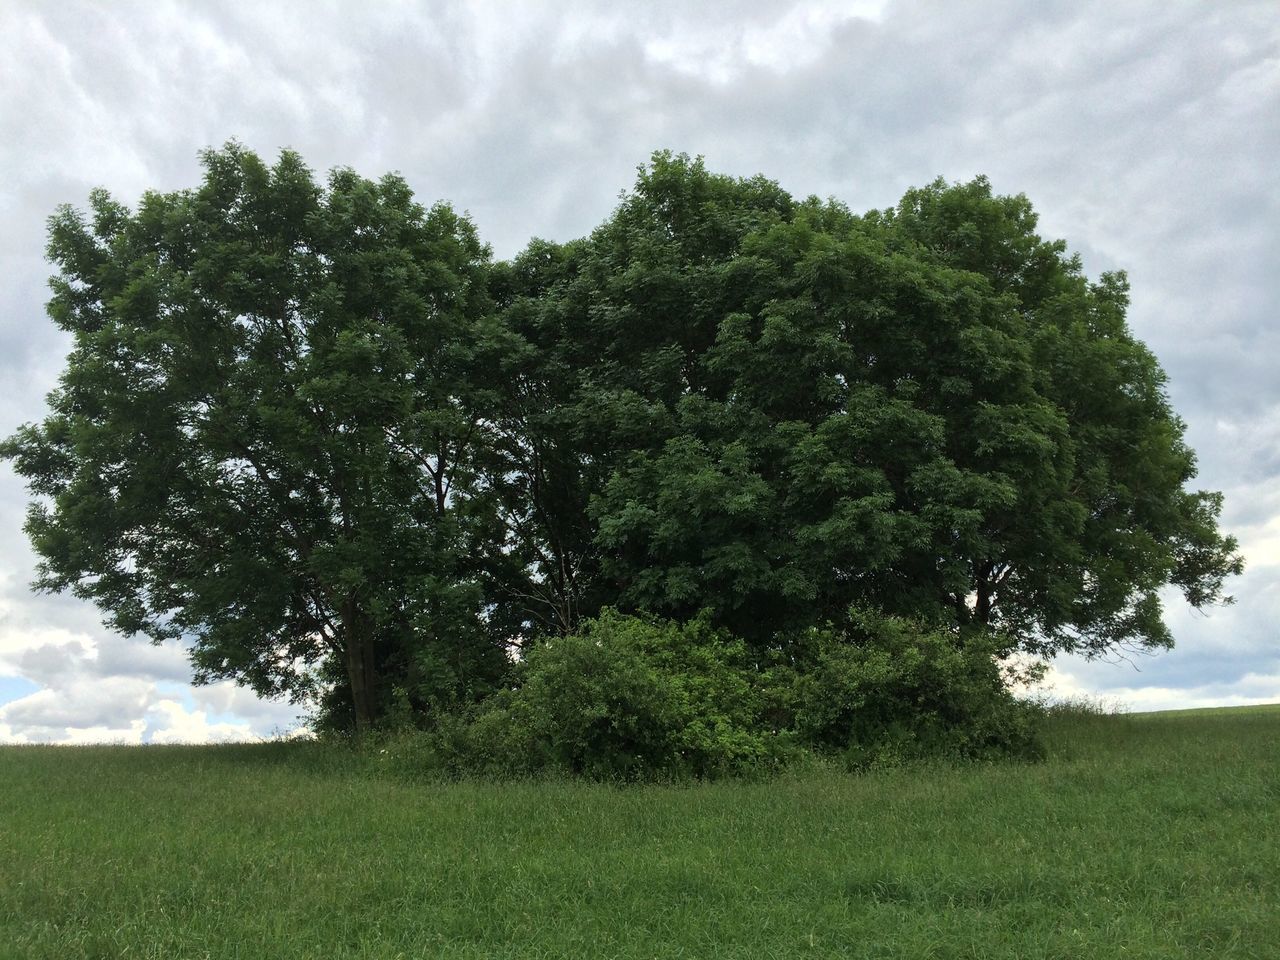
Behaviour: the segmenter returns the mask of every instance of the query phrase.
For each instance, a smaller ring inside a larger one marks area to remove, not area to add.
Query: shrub
[[[777,647],[768,663],[753,661],[741,640],[711,626],[706,614],[684,624],[606,611],[575,634],[550,639],[532,647],[514,672],[514,683],[476,706],[438,712],[427,730],[388,730],[375,744],[377,767],[419,777],[568,775],[617,781],[762,773],[805,755],[840,758],[854,769],[928,759],[1038,758],[1043,752],[1038,736],[1042,707],[1015,699],[1004,681],[993,638],[854,609],[841,629],[812,630]]]
[[[854,609],[844,630],[812,631],[808,639],[810,663],[797,674],[794,702],[796,731],[801,740],[819,749],[841,751],[855,768],[929,757],[977,759],[1008,755],[1033,759],[1043,754],[1036,732],[1039,707],[1016,699],[1003,682],[992,639],[984,634],[961,635],[914,621]]]
[[[760,719],[761,701],[742,642],[712,628],[704,615],[684,624],[627,616],[608,610],[574,634],[548,640],[529,651],[520,671],[520,686],[493,698],[470,726],[470,746],[475,764],[485,769],[524,773],[555,770],[593,778],[628,779],[741,772],[781,759],[788,737],[764,731]]]

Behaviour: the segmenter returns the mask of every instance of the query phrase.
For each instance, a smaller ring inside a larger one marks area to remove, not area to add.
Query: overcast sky
[[[556,3],[87,2],[0,0],[0,434],[40,416],[68,346],[46,317],[45,219],[60,202],[83,205],[95,185],[132,204],[144,189],[182,189],[198,182],[197,151],[236,138],[265,156],[293,147],[317,170],[348,164],[370,177],[399,170],[426,203],[443,198],[470,213],[498,257],[510,257],[534,235],[562,241],[583,234],[607,216],[637,167],[658,147],[704,155],[711,169],[737,175],[764,173],[795,195],[835,196],[857,210],[891,205],[912,185],[985,173],[1001,193],[1027,193],[1040,213],[1042,233],[1067,240],[1091,273],[1127,268],[1133,284],[1132,326],[1170,373],[1170,394],[1200,455],[1202,486],[1226,491],[1225,526],[1241,539],[1249,571],[1233,585],[1237,606],[1202,615],[1170,602],[1176,651],[1131,662],[1059,661],[1050,677],[1058,695],[1087,694],[1140,709],[1280,700],[1280,324],[1280,3],[1263,2],[902,2]],[[93,607],[71,598],[31,595],[34,559],[20,529],[27,494],[7,466],[0,466],[0,741],[199,740],[267,735],[296,725],[296,711],[226,684],[192,689],[185,654],[105,632]]]

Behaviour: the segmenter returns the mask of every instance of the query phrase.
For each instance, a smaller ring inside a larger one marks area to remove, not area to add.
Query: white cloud
[[[80,673],[91,655],[96,656],[94,641],[88,636],[70,638],[64,642],[51,642],[25,648],[16,660],[17,672],[27,679],[39,684],[52,685]],[[65,633],[62,631],[50,631],[50,633]]]
[[[228,681],[191,688],[190,695],[195,705],[201,710],[217,716],[233,716],[250,724],[257,736],[272,736],[285,735],[300,728],[299,712],[296,707],[286,702],[262,700],[250,690]]]
[[[0,706],[0,721],[19,734],[35,740],[60,740],[74,735],[73,731],[100,728],[113,730],[129,725],[146,711],[154,688],[148,681],[130,677],[108,677],[95,679],[77,679],[46,688]]]
[[[1069,671],[1056,665],[1050,667],[1041,691],[1054,700],[1088,699],[1114,709],[1135,712],[1276,703],[1280,702],[1280,673],[1265,675],[1249,673],[1229,684],[1213,683],[1180,687],[1148,686],[1115,686],[1100,691],[1096,686],[1082,682]]]
[[[691,28],[688,22],[680,20],[670,23],[667,29],[653,32],[642,44],[645,56],[654,63],[719,86],[729,85],[753,68],[762,67],[776,74],[784,74],[820,60],[829,50],[836,29],[853,21],[880,21],[888,8],[888,0],[861,0],[857,2],[815,2],[809,1],[771,9],[763,8],[759,16],[746,18],[739,24],[724,24],[720,30],[708,29],[704,22]]]
[[[1280,567],[1280,515],[1276,515],[1239,532],[1241,538],[1242,552],[1252,567]],[[1259,492],[1263,495],[1275,496],[1269,491]]]
[[[205,710],[188,711],[183,705],[172,699],[163,699],[151,705],[148,711],[148,742],[160,744],[167,743],[202,743],[244,741],[259,739],[249,723],[210,723]]]
[[[18,676],[42,687],[35,692],[0,705],[0,742],[84,743],[89,742],[207,742],[260,739],[298,730],[298,709],[290,704],[261,700],[251,692],[228,681],[190,688],[191,671],[184,649],[175,643],[158,647],[140,639],[115,636],[99,630],[97,636],[53,627],[17,633],[0,621],[0,675]],[[189,709],[173,696],[176,689],[194,705]]]
[[[194,705],[190,708],[159,684],[135,677],[116,676],[66,681],[60,674],[50,686],[0,706],[0,743],[204,743],[257,740],[278,736],[296,735],[301,731],[292,708],[281,704],[264,703],[247,692],[223,683],[195,690]]]

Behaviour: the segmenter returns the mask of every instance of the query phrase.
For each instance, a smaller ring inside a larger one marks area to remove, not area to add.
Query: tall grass
[[[854,776],[814,767],[770,781],[626,787],[576,783],[410,783],[332,746],[307,743],[209,747],[0,748],[0,958],[72,958],[733,957],[1072,958],[1273,957],[1280,956],[1279,707],[1175,715],[1127,716],[1060,710],[1049,722],[1050,759],[1044,763],[914,767]]]

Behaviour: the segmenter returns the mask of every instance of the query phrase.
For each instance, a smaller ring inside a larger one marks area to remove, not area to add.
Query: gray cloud
[[[78,641],[70,641],[65,643],[48,643],[25,649],[18,658],[17,667],[22,676],[36,683],[46,686],[52,686],[65,679],[79,674],[79,664],[87,658],[90,648]]]
[[[51,739],[70,729],[100,727],[111,729],[127,728],[129,720],[144,713],[149,700],[150,686],[145,680],[128,677],[112,677],[104,679],[82,680],[61,687],[44,689],[0,708],[0,722],[8,725],[16,732],[37,739]]]
[[[858,209],[891,205],[910,185],[987,173],[1001,192],[1027,192],[1041,212],[1044,233],[1067,238],[1091,272],[1126,267],[1134,283],[1131,323],[1167,366],[1172,397],[1201,456],[1203,484],[1228,491],[1227,520],[1238,530],[1254,566],[1236,588],[1239,605],[1207,619],[1171,609],[1180,651],[1131,668],[1064,663],[1061,670],[1093,689],[1204,689],[1207,676],[1228,692],[1277,673],[1271,638],[1280,573],[1280,328],[1273,322],[1280,281],[1273,261],[1280,239],[1280,23],[1273,2],[993,2],[974,9],[944,2],[884,2],[570,3],[553,8],[480,2],[353,5],[296,0],[269,4],[152,2],[62,3],[10,0],[0,11],[0,250],[0,431],[39,416],[67,344],[44,318],[44,220],[58,202],[82,203],[95,184],[132,203],[143,190],[186,187],[198,179],[197,151],[235,137],[266,155],[291,145],[319,170],[346,163],[370,175],[399,169],[426,202],[444,198],[469,211],[500,257],[514,254],[533,234],[561,240],[584,233],[604,217],[652,149],[664,147],[704,154],[712,168],[742,175],[764,172],[796,194],[834,195]],[[25,493],[6,469],[0,485],[0,671],[51,670],[71,643],[96,652],[95,669],[151,682],[177,680],[181,656],[107,635],[84,603],[27,594],[33,559],[18,533]],[[249,716],[253,698],[240,694],[208,712]]]

